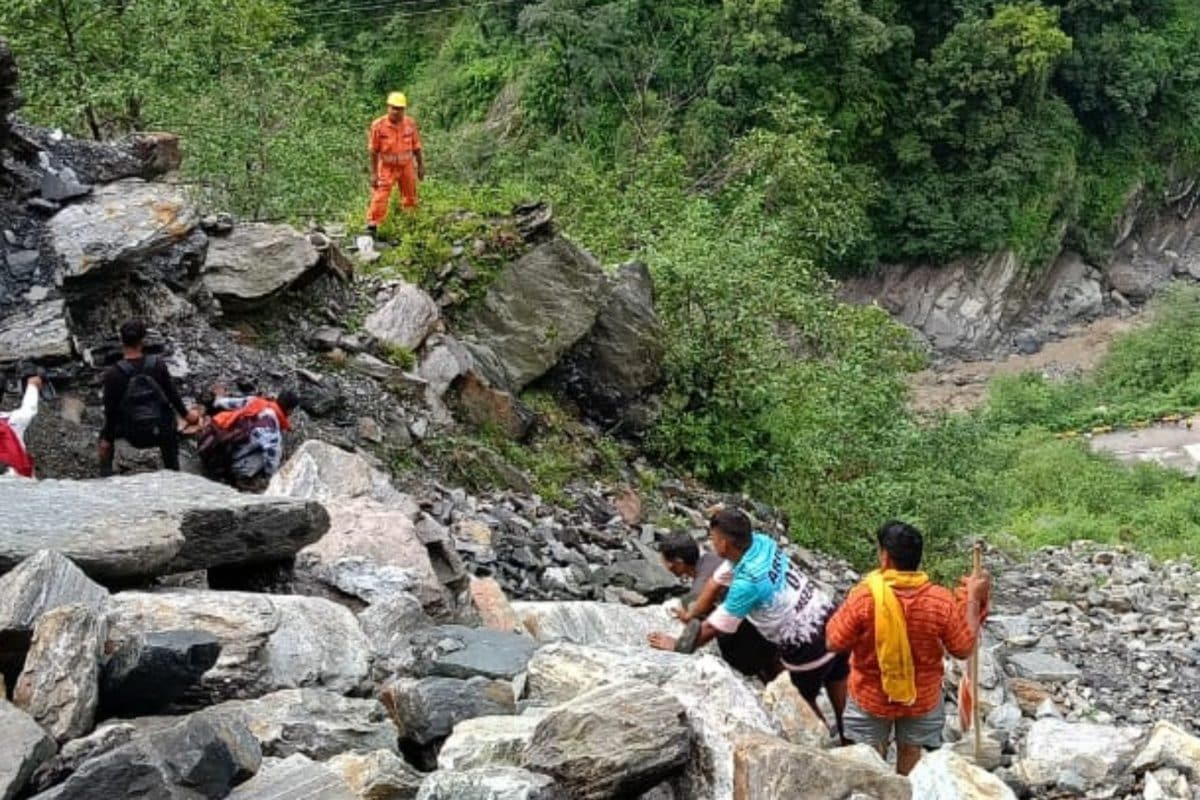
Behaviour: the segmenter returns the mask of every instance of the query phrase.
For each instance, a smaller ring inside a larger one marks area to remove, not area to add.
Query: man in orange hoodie
[[[920,759],[923,750],[940,748],[944,721],[943,692],[943,654],[948,651],[954,658],[967,659],[973,648],[977,621],[968,620],[968,607],[985,612],[990,585],[987,576],[966,578],[957,593],[931,583],[925,573],[918,571],[923,553],[923,536],[914,526],[895,520],[884,524],[877,533],[880,567],[857,585],[826,625],[826,643],[829,651],[851,653],[850,697],[846,707],[844,722],[847,739],[876,746],[885,756],[893,735],[897,744],[897,772],[907,776]]]

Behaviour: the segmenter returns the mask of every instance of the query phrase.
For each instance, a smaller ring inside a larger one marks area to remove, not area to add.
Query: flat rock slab
[[[491,766],[520,766],[525,751],[544,713],[506,716],[488,716],[465,720],[455,726],[453,732],[440,749],[437,759],[438,769],[460,771]]]
[[[1017,672],[1020,676],[1038,681],[1059,682],[1065,682],[1081,677],[1081,671],[1074,665],[1053,654],[1040,651],[1032,651],[1008,655],[1008,662]]]
[[[39,550],[56,550],[71,559],[88,575],[100,581],[137,580],[216,566],[273,561],[294,555],[301,548],[319,538],[328,529],[329,517],[319,503],[245,494],[194,475],[166,471],[89,481],[54,480],[0,482],[0,508],[4,508],[7,520],[0,532],[0,573],[6,572]]]
[[[68,359],[72,353],[71,335],[68,325],[68,315],[65,302],[62,298],[44,298],[38,302],[20,305],[20,313],[14,313],[0,319],[0,365],[8,365],[25,359]]]
[[[54,551],[42,550],[25,559],[14,569],[0,577],[0,630],[32,630],[39,617],[47,611],[67,604],[81,604],[98,611],[108,599],[108,591],[88,578],[71,560]]]
[[[431,669],[432,674],[455,678],[470,678],[476,676],[509,680],[526,671],[529,661],[537,647],[537,642],[525,635],[455,625],[439,626],[423,633],[418,637],[431,643],[436,652]]]
[[[349,787],[336,772],[323,764],[314,762],[301,755],[294,755],[275,764],[263,767],[258,774],[229,794],[227,800],[356,800]]]
[[[189,236],[200,220],[198,213],[187,201],[180,187],[131,179],[99,187],[88,200],[70,205],[51,218],[47,224],[50,246],[61,262],[65,279],[74,279],[93,274],[112,264],[131,263],[160,251]]]
[[[530,634],[539,642],[565,641],[580,645],[645,647],[646,637],[654,631],[662,631],[677,636],[683,627],[661,607],[634,608],[620,604],[588,601],[559,601],[555,602],[513,602],[512,608]]]
[[[318,689],[296,689],[276,692],[254,700],[225,702],[203,712],[243,723],[258,741],[265,756],[284,758],[298,753],[316,760],[325,760],[341,753],[388,751],[397,754],[397,731],[380,702],[373,699],[347,698],[335,693]]]

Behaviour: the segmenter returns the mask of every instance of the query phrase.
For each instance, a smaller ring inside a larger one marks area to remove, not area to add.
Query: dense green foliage
[[[836,303],[828,275],[891,261],[935,260],[1011,246],[1037,269],[1066,244],[1098,258],[1111,245],[1115,220],[1138,191],[1154,206],[1160,191],[1200,165],[1200,2],[1196,0],[723,0],[554,0],[450,4],[416,0],[13,0],[0,6],[0,27],[20,59],[30,119],[96,137],[157,126],[185,134],[185,172],[211,203],[256,217],[341,219],[357,227],[366,198],[364,132],[385,91],[404,88],[423,127],[429,173],[420,214],[393,218],[382,232],[396,243],[378,268],[417,279],[445,261],[454,240],[474,235],[479,218],[529,196],[550,198],[566,231],[610,263],[637,256],[652,266],[668,335],[665,413],[647,445],[654,455],[726,488],[750,491],[789,508],[798,538],[870,559],[869,532],[888,516],[905,516],[926,527],[940,560],[975,533],[1037,543],[1078,537],[1136,541],[1169,555],[1200,539],[1200,489],[1154,468],[1123,469],[1054,434],[1092,424],[1132,420],[1200,404],[1196,294],[1174,297],[1155,328],[1122,341],[1096,375],[1057,385],[1030,375],[998,383],[986,411],[930,422],[906,412],[905,374],[922,362],[904,333],[880,310]],[[565,443],[551,439],[529,453],[495,440],[480,451],[521,465],[551,494],[581,471]],[[462,477],[494,474],[466,466]]]

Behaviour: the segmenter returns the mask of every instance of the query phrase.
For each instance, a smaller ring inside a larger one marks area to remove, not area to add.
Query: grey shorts
[[[927,749],[938,749],[941,745],[945,714],[944,705],[941,701],[934,709],[919,717],[883,718],[874,716],[862,709],[851,697],[847,699],[844,717],[845,736],[853,742],[879,746],[888,744],[893,736],[899,744],[917,745]]]

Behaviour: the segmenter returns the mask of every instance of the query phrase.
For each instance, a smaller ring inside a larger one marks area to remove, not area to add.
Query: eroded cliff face
[[[852,302],[876,302],[920,334],[938,354],[962,358],[982,358],[1014,352],[1035,353],[1045,341],[1057,337],[1067,326],[1135,308],[1174,279],[1200,280],[1200,214],[1196,210],[1200,197],[1197,178],[1181,181],[1161,200],[1137,194],[1117,224],[1112,256],[1103,263],[1091,263],[1078,253],[1065,249],[1045,270],[1026,265],[1011,251],[955,261],[945,265],[881,265],[872,275],[845,281],[841,295]]]

